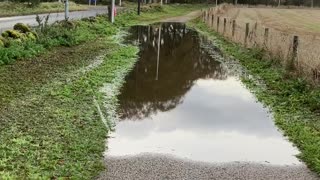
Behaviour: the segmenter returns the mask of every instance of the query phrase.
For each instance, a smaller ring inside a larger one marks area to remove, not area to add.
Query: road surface
[[[218,164],[192,161],[185,159],[180,159],[169,155],[151,154],[143,154],[135,156],[113,157],[108,157],[104,160],[107,166],[107,170],[98,176],[98,180],[318,180],[317,175],[309,171],[305,165],[300,165],[280,166],[264,164],[258,164],[247,162],[234,162]]]
[[[0,32],[2,32],[5,30],[12,29],[15,24],[20,22],[21,23],[29,24],[29,25],[33,26],[37,25],[36,19],[36,15],[28,15],[26,16],[22,16],[6,17],[0,18]],[[107,13],[107,7],[105,6],[100,6],[98,7],[92,7],[88,10],[84,11],[78,11],[70,12],[69,17],[70,15],[70,19],[80,19],[86,17],[95,16],[98,14],[102,14]],[[52,23],[56,21],[63,20],[65,15],[64,16],[64,12],[60,13],[52,13],[50,14],[49,23]],[[40,14],[40,17],[44,17],[48,15],[49,14]]]

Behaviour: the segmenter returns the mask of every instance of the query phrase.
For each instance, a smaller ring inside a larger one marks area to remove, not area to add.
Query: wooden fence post
[[[205,10],[202,14],[202,19],[204,23],[205,12]]]
[[[219,32],[219,28],[220,18],[218,15],[217,20],[217,32]]]
[[[232,23],[232,37],[234,37],[235,33],[236,24],[236,20],[233,20]]]
[[[298,36],[294,36],[293,39],[293,57],[292,57],[294,61],[296,60],[298,52],[299,38]]]
[[[246,46],[247,46],[247,42],[249,33],[249,23],[246,23],[245,35],[244,44]]]
[[[223,34],[225,34],[226,28],[227,20],[228,19],[224,18],[224,23]]]
[[[264,37],[264,44],[267,48],[267,46],[269,35],[269,28],[265,28]]]
[[[211,23],[211,27],[215,26],[214,25],[214,15],[212,15]]]

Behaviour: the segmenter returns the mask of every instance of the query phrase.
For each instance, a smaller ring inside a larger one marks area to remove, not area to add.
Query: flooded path
[[[125,84],[119,97],[120,102],[119,113],[120,118],[115,131],[108,140],[108,149],[106,153],[106,161],[108,172],[102,175],[100,179],[317,179],[295,156],[300,152],[282,136],[275,126],[271,116],[268,112],[242,84],[237,76],[233,75],[225,64],[214,57],[220,56],[218,51],[210,54],[202,47],[203,40],[195,31],[187,29],[184,24],[174,23],[164,23],[160,25],[134,27],[128,40],[141,44],[140,58],[132,72],[127,76]]]

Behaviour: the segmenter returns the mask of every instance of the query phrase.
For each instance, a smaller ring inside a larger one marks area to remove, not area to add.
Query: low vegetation
[[[55,2],[48,2],[40,3],[39,5],[35,6],[30,6],[30,5],[26,3],[6,2],[0,2],[0,17],[15,16],[28,15],[33,14],[50,13],[59,12],[63,12],[64,10],[64,5],[63,3]],[[87,10],[89,6],[84,5],[80,5],[73,2],[70,2],[70,11],[74,11]]]
[[[255,93],[257,98],[267,106],[271,108],[275,119],[276,124],[277,124],[294,144],[300,149],[301,153],[299,156],[309,167],[320,175],[320,110],[320,89],[310,84],[307,80],[293,74],[281,66],[277,60],[271,59],[265,56],[265,52],[263,50],[255,49],[247,49],[243,48],[239,45],[227,40],[210,28],[200,20],[196,20],[188,25],[196,28],[198,30],[203,34],[211,38],[223,51],[228,56],[234,56],[247,70],[252,75],[254,75],[255,79],[251,78],[243,77],[243,82]],[[261,86],[262,83],[266,86]]]
[[[17,60],[27,58],[31,58],[46,51],[48,49],[58,46],[74,46],[97,38],[100,36],[109,36],[114,27],[110,28],[110,24],[106,24],[107,16],[101,16],[98,18],[86,18],[81,21],[61,21],[49,26],[46,19],[41,19],[37,18],[39,25],[35,30],[26,35],[22,32],[18,30],[11,30],[3,32],[0,44],[4,44],[5,48],[0,48],[0,65],[5,64],[9,64]],[[203,5],[173,5],[160,7],[159,5],[149,5],[142,8],[144,13],[138,16],[135,9],[129,9],[125,12],[117,17],[115,25],[116,28],[138,24],[155,22],[156,20],[169,17],[182,15],[193,10],[197,10],[205,6]],[[35,35],[38,39],[34,39],[31,34]],[[7,35],[9,32],[10,36]],[[30,38],[23,38],[28,37]]]
[[[105,149],[105,140],[110,126],[102,122],[103,117],[108,117],[105,111],[99,112],[104,106],[115,107],[118,101],[114,98],[107,97],[99,90],[106,85],[115,86],[115,95],[121,85],[125,75],[134,65],[138,48],[134,46],[121,44],[121,35],[124,27],[143,21],[152,22],[160,18],[184,14],[200,8],[200,6],[186,5],[174,5],[173,7],[169,6],[151,8],[141,16],[137,16],[135,12],[130,11],[119,15],[115,24],[110,24],[105,16],[100,16],[96,18],[87,18],[80,21],[66,22],[58,22],[53,25],[47,25],[44,20],[39,20],[39,27],[35,29],[36,40],[28,38],[20,41],[10,36],[5,38],[4,47],[0,47],[0,63],[0,79],[1,83],[0,96],[0,135],[1,139],[0,150],[0,179],[91,179],[97,176],[104,167],[102,154]],[[29,28],[16,25],[14,32],[26,34]],[[129,25],[127,19],[131,20]]]

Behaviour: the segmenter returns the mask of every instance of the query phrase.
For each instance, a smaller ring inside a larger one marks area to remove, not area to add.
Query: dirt
[[[194,19],[200,16],[201,15],[201,11],[199,10],[200,11],[195,11],[190,13],[186,15],[175,17],[173,17],[161,20],[160,22],[177,22],[184,23]]]

